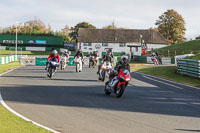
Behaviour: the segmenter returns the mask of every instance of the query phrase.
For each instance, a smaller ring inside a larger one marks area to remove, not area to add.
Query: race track
[[[142,75],[138,73],[132,73],[132,80],[130,84],[126,89],[124,95],[120,98],[116,98],[114,95],[110,96],[104,96],[104,83],[97,81],[96,69],[83,68],[85,69],[82,73],[76,73],[74,67],[70,67],[63,71],[59,70],[52,79],[47,78],[43,67],[37,66],[27,66],[16,69],[0,78],[0,91],[4,100],[12,109],[30,119],[55,130],[64,133],[196,133],[200,132],[200,90],[186,86]]]

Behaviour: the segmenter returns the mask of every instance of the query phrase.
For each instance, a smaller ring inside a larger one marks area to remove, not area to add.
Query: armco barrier
[[[197,60],[184,59],[180,59],[177,64],[178,64],[178,73],[189,76],[193,77],[200,78],[200,59],[199,61]]]
[[[0,57],[0,64],[6,64],[17,60],[17,56],[13,55],[12,56]]]

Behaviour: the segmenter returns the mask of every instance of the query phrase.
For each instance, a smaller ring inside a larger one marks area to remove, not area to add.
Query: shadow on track
[[[34,104],[47,105],[76,107],[89,108],[101,109],[121,111],[135,112],[148,113],[160,114],[181,116],[194,117],[200,117],[200,100],[193,97],[183,95],[164,90],[157,88],[133,86],[126,89],[125,93],[122,98],[118,99],[113,96],[104,96],[104,85],[94,86],[75,86],[77,85],[69,86],[36,86],[32,85],[20,86],[16,85],[15,87],[6,86],[2,87],[2,95],[5,101],[12,101],[16,102]]]
[[[182,129],[175,129],[175,130],[187,132],[200,132],[200,130],[194,130]]]

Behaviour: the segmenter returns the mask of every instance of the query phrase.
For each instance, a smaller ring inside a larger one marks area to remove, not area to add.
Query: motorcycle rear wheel
[[[123,95],[125,89],[125,85],[123,84],[122,83],[120,87],[117,91],[116,89],[116,97],[119,98]]]

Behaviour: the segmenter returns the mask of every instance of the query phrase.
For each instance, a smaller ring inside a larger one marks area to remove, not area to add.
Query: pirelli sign
[[[16,44],[16,40],[3,40],[3,43],[8,44]],[[17,43],[18,44],[24,44],[22,40],[18,40]]]

